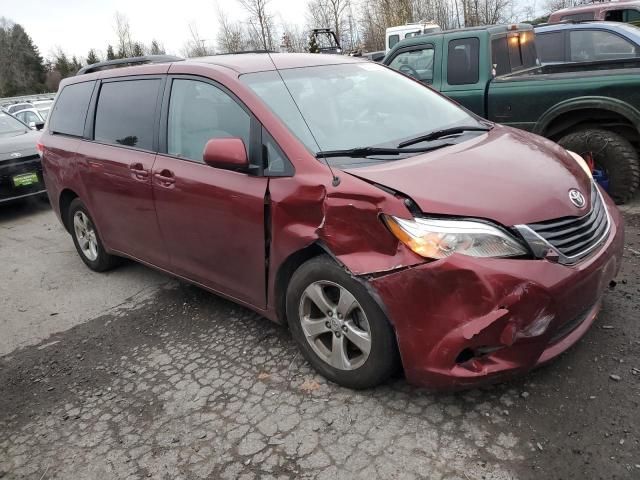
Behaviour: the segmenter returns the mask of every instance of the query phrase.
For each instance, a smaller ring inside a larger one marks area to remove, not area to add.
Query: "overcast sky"
[[[217,28],[217,2],[234,20],[242,20],[247,16],[235,0],[23,0],[0,0],[0,15],[22,25],[38,47],[43,57],[48,57],[58,46],[68,54],[86,57],[89,48],[94,48],[104,55],[108,43],[115,45],[116,41],[114,14],[119,11],[128,17],[133,39],[148,44],[155,38],[164,45],[168,53],[178,54],[189,37],[189,24],[195,25],[202,39],[206,40],[208,45],[214,45]],[[272,0],[269,4],[277,22],[304,23],[305,0]]]

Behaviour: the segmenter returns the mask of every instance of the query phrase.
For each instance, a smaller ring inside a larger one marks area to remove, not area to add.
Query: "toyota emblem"
[[[583,208],[585,205],[585,198],[581,192],[579,190],[575,189],[571,189],[569,192],[569,197],[571,201],[575,206],[579,208]]]
[[[14,152],[10,154],[10,157],[13,158],[18,158],[22,156],[22,153],[18,152]]]

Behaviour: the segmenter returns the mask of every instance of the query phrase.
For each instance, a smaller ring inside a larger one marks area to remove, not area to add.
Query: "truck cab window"
[[[403,52],[399,54],[393,59],[389,65],[390,67],[425,83],[431,84],[433,80],[434,49],[430,46],[424,48]]]
[[[465,38],[450,41],[448,47],[447,81],[449,85],[457,85],[474,84],[478,82],[479,78],[479,38]]]

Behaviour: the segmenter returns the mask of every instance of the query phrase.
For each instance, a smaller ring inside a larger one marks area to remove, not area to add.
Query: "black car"
[[[45,194],[46,190],[43,179],[41,161],[36,146],[40,133],[31,129],[26,125],[9,114],[0,112],[0,203],[31,196]]]

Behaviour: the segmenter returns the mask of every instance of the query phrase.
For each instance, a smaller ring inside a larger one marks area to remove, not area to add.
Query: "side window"
[[[394,69],[411,76],[425,83],[432,83],[433,77],[434,54],[434,50],[432,46],[420,49],[403,52],[394,57],[389,66]]]
[[[640,11],[635,9],[626,9],[625,11],[624,9],[624,14],[623,18],[624,22],[631,23],[635,25],[640,25]]]
[[[594,30],[578,30],[570,32],[570,60],[574,62],[603,60],[636,56],[636,47],[625,39],[609,32]]]
[[[594,20],[595,16],[594,12],[585,12],[583,13],[579,13],[566,15],[562,17],[561,18],[562,21],[572,21],[576,22]]]
[[[49,129],[52,133],[56,133],[77,136],[82,136],[84,132],[85,121],[89,104],[94,87],[96,81],[90,81],[68,85],[60,92],[54,106],[49,124]]]
[[[95,140],[106,143],[134,147],[147,150],[153,150],[153,136],[158,90],[161,83],[160,79],[144,79],[142,80],[126,80],[103,83],[101,87],[96,110],[94,136]]]
[[[26,111],[28,112],[24,112],[23,121],[28,124],[31,122],[36,122],[36,123],[41,121],[35,113],[30,111]]]
[[[474,84],[478,82],[479,78],[479,38],[465,38],[450,41],[448,47],[447,83],[450,85],[457,85]]]
[[[169,106],[167,140],[167,150],[169,154],[203,162],[202,156],[207,141],[213,138],[224,138],[237,137],[243,140],[246,148],[249,149],[250,121],[250,116],[235,100],[222,90],[208,83],[195,80],[181,79],[175,79],[172,84]]]
[[[404,35],[404,39],[409,38],[420,35],[422,33],[421,30],[416,30],[418,31],[409,32]]]
[[[291,175],[293,172],[293,167],[270,134],[263,127],[262,131],[263,155],[265,166],[265,174],[275,176],[282,176]]]
[[[605,16],[605,20],[608,21],[622,22],[624,21],[623,14],[624,10],[610,10],[606,12]]]
[[[540,34],[535,37],[536,48],[540,59],[542,63],[561,62],[565,62],[565,35],[563,31],[557,32]]]
[[[506,37],[494,38],[491,43],[492,53],[492,63],[497,76],[504,75],[512,72],[509,60],[509,55]]]
[[[393,35],[389,36],[388,45],[389,50],[391,48],[396,44],[398,43],[400,39],[398,34]]]

